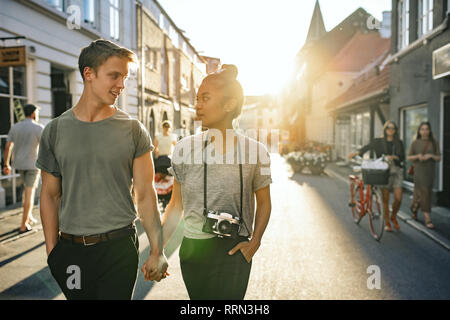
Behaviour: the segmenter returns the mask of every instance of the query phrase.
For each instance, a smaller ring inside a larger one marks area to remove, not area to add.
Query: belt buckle
[[[82,236],[83,240],[84,247],[85,246],[91,246],[97,244],[95,243],[86,243],[85,236]]]

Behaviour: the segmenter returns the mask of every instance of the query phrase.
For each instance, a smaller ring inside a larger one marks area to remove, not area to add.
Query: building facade
[[[206,62],[198,53],[182,30],[178,28],[174,22],[157,1],[153,0],[137,1],[137,29],[138,45],[141,58],[141,72],[139,78],[139,90],[143,103],[139,118],[149,129],[152,136],[162,131],[161,124],[164,120],[172,121],[176,129],[181,129],[178,135],[182,136],[194,133],[195,105],[196,92],[206,74]]]
[[[1,85],[0,90],[0,134],[7,134],[11,125],[12,107],[10,101],[9,86],[14,85],[13,101],[36,104],[40,106],[40,122],[45,124],[77,103],[83,89],[83,83],[78,68],[78,57],[82,47],[99,38],[107,39],[136,52],[135,15],[134,2],[121,0],[96,1],[92,0],[32,0],[28,1],[8,0],[3,0],[0,15],[0,37],[25,36],[21,43],[26,49],[26,62],[24,66],[16,67],[11,71],[7,68],[0,68]],[[137,80],[135,75],[131,75],[123,95],[117,104],[131,114],[137,116]],[[6,47],[16,45],[15,41],[8,40],[3,42]],[[8,75],[12,72],[12,78]]]
[[[431,123],[433,133],[439,141],[443,157],[436,169],[436,176],[434,188],[436,201],[439,205],[450,207],[450,71],[450,33],[449,22],[450,0],[393,0],[391,57],[389,61],[390,67],[390,97],[391,101],[390,116],[400,124],[401,136],[408,150],[421,121],[427,121]],[[405,174],[405,186],[412,189],[412,178]],[[405,171],[409,167],[409,163],[405,167]]]
[[[331,30],[327,32],[325,29],[322,14],[317,0],[312,17],[307,37],[305,43],[297,55],[295,63],[295,69],[293,73],[290,86],[284,90],[282,101],[284,113],[289,115],[283,123],[283,128],[290,131],[291,144],[300,146],[309,141],[333,144],[333,120],[326,110],[328,102],[344,92],[354,74],[344,68],[336,69],[330,68],[330,64],[346,46],[358,32],[363,34],[377,31],[369,28],[367,21],[372,17],[364,9],[359,8]]]

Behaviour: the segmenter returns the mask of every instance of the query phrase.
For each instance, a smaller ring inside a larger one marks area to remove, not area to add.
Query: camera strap
[[[207,214],[207,156],[206,149],[208,144],[208,140],[206,137],[205,141],[203,153],[204,153],[203,157],[204,159],[203,163],[204,167],[204,206],[203,213],[205,217]],[[240,210],[239,212],[240,216],[239,218],[243,221],[242,209],[243,205],[243,179],[242,164],[240,160],[241,154],[240,146],[239,142],[239,138],[237,138],[238,150],[239,171],[240,175]]]

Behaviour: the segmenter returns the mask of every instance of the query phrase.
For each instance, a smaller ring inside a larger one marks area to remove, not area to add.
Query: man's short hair
[[[167,120],[166,120],[162,122],[162,126],[163,128],[168,125],[170,129],[172,126],[171,121]]]
[[[86,67],[90,67],[97,73],[99,66],[106,62],[107,59],[114,56],[127,59],[130,62],[138,65],[138,59],[135,53],[128,49],[120,46],[110,41],[102,39],[93,41],[89,46],[83,48],[80,55],[78,60],[79,70],[84,81],[84,76],[83,72]]]
[[[23,108],[24,113],[26,117],[30,117],[35,111],[39,109],[40,108],[32,104],[26,104]]]

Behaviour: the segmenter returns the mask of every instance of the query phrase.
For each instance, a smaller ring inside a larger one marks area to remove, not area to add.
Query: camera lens
[[[223,234],[227,234],[231,233],[231,224],[230,222],[226,220],[221,220],[223,221],[220,221],[217,227],[218,231]]]

